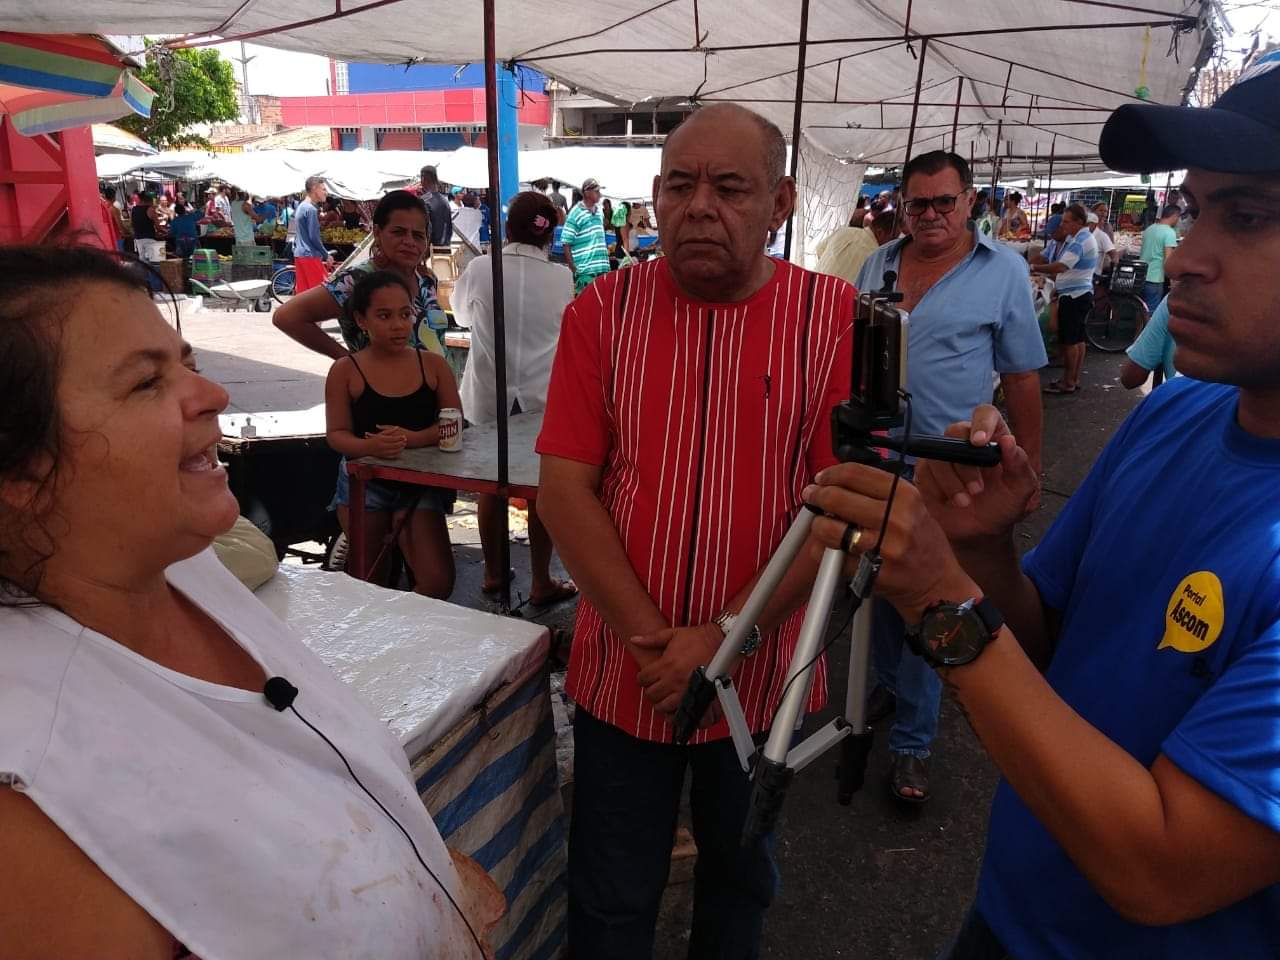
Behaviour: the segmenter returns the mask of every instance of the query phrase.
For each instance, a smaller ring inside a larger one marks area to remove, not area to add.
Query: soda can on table
[[[455,408],[445,408],[440,411],[438,420],[439,432],[439,450],[446,452],[460,452],[462,448],[462,410]]]

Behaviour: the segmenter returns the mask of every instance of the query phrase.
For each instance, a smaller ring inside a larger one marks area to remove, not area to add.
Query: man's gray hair
[[[780,128],[765,117],[736,103],[724,102],[701,107],[678,125],[669,136],[694,117],[704,114],[731,111],[745,114],[756,124],[764,140],[764,156],[766,179],[770,188],[776,185],[786,174],[786,139]]]
[[[309,193],[315,186],[326,183],[326,178],[319,175],[313,175],[306,178],[304,187],[306,192]]]

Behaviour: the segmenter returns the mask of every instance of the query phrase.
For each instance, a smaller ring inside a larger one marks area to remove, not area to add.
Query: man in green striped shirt
[[[596,178],[588,178],[582,185],[583,200],[574,206],[567,215],[562,232],[565,260],[575,275],[575,294],[580,293],[597,277],[610,271],[610,263],[600,208],[601,188]]]

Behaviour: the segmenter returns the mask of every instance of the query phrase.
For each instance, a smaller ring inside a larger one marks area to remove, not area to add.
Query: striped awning
[[[104,40],[91,36],[40,35],[0,32],[0,113],[8,114],[17,132],[30,136],[115,120],[132,113],[149,117],[155,93],[129,72],[120,55]]]

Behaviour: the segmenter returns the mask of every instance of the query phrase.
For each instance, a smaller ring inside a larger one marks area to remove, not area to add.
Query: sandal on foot
[[[906,754],[892,753],[889,784],[892,796],[899,802],[916,805],[925,803],[930,798],[927,760]],[[914,789],[920,792],[920,796],[902,794],[904,789]]]
[[[538,607],[549,606],[570,599],[578,595],[578,589],[572,581],[560,581],[552,580],[552,590],[547,594],[540,597],[530,596],[529,602],[531,606]]]
[[[482,585],[482,593],[487,596],[497,596],[502,590],[504,586],[500,583],[490,583],[486,581]],[[512,567],[509,571],[509,579],[511,583],[514,583],[516,576],[516,570]]]
[[[1060,380],[1051,381],[1042,391],[1047,394],[1064,394],[1068,395],[1076,393],[1080,389],[1078,384],[1069,388]]]

